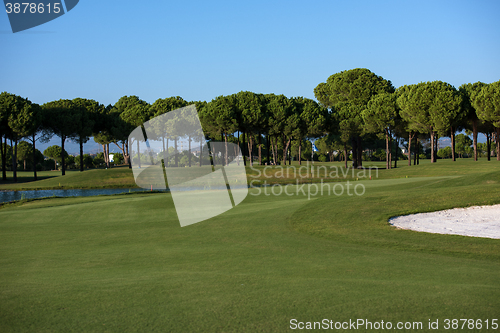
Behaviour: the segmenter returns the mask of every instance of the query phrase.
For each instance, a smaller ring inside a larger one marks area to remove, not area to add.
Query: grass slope
[[[127,167],[117,167],[109,169],[93,169],[82,172],[73,170],[67,171],[65,176],[61,176],[61,172],[57,171],[51,171],[41,172],[37,175],[42,179],[33,182],[33,173],[26,171],[18,172],[18,183],[12,183],[12,172],[7,172],[8,181],[0,181],[0,190],[22,190],[45,189],[61,189],[84,188],[119,188],[128,187],[132,188],[137,187],[131,170]]]
[[[456,167],[458,173],[450,175],[444,162],[441,170],[435,165],[422,166],[423,173],[433,178],[418,177],[357,181],[367,187],[364,196],[317,196],[308,201],[308,195],[276,196],[256,195],[262,189],[254,189],[241,205],[215,218],[183,228],[179,227],[170,194],[132,194],[103,197],[45,199],[4,207],[0,212],[0,331],[53,332],[91,331],[236,332],[282,332],[290,330],[290,320],[320,321],[326,318],[336,321],[363,318],[371,321],[422,322],[425,332],[429,320],[439,319],[441,332],[445,318],[500,319],[500,240],[420,233],[392,228],[387,222],[388,217],[405,213],[479,204],[500,203],[500,169],[495,163],[473,170],[466,164]]]

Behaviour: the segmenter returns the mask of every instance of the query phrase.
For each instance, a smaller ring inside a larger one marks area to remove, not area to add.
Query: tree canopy
[[[495,133],[495,137],[497,149],[497,160],[500,160],[500,80],[495,82],[484,86],[477,94],[473,96],[473,105],[475,108],[479,119],[486,121],[492,124],[496,129]]]
[[[315,97],[325,107],[331,109],[338,126],[342,138],[346,143],[349,139],[352,141],[353,155],[353,167],[356,168],[362,165],[361,152],[361,137],[363,133],[363,122],[362,113],[366,108],[371,98],[376,95],[382,93],[394,93],[394,88],[391,82],[373,73],[369,70],[365,68],[358,68],[331,75],[325,83],[320,83],[314,90]]]
[[[95,100],[80,98],[49,101],[41,107],[25,98],[6,92],[0,93],[0,155],[2,162],[2,175],[5,180],[8,160],[26,160],[26,151],[33,152],[32,160],[36,179],[36,151],[35,142],[56,135],[61,138],[60,165],[64,176],[66,165],[65,142],[68,138],[80,144],[80,160],[77,164],[82,172],[85,164],[83,145],[91,137],[102,145],[104,163],[109,167],[109,144],[115,144],[122,152],[124,161],[130,165],[129,145],[137,138],[129,137],[133,130],[148,121],[153,130],[147,133],[163,141],[163,150],[168,167],[168,151],[177,152],[173,165],[178,166],[177,155],[184,160],[179,164],[191,166],[192,155],[177,151],[178,140],[188,139],[191,152],[191,141],[199,141],[200,167],[202,163],[201,153],[206,140],[240,143],[244,157],[250,159],[250,165],[256,161],[254,149],[258,148],[258,163],[284,164],[295,155],[301,164],[302,159],[311,157],[311,140],[316,139],[322,153],[333,159],[333,150],[339,151],[346,163],[351,149],[353,167],[361,167],[365,150],[383,150],[379,139],[385,138],[386,167],[391,169],[392,151],[399,151],[400,137],[405,137],[408,149],[408,162],[411,166],[412,139],[417,138],[417,152],[412,152],[416,158],[421,146],[418,140],[431,140],[431,161],[436,162],[438,138],[444,136],[451,137],[451,157],[455,157],[455,144],[460,155],[470,155],[463,146],[463,137],[454,134],[463,130],[472,130],[475,160],[478,156],[477,133],[484,133],[487,139],[487,151],[492,142],[496,142],[497,157],[500,161],[500,81],[489,84],[480,82],[464,84],[458,90],[450,84],[440,81],[424,82],[402,86],[395,90],[391,82],[365,68],[357,68],[333,74],[314,88],[315,101],[301,96],[290,97],[280,94],[263,94],[246,91],[216,97],[210,101],[187,101],[178,96],[157,99],[152,105],[136,96],[123,96],[113,105],[104,106]],[[201,132],[179,133],[178,127],[189,128],[190,117],[173,118],[166,124],[155,124],[154,118],[191,104],[195,105],[203,128],[204,138]],[[17,144],[23,140],[31,142],[33,149],[29,150],[25,144]],[[12,163],[12,168],[16,179],[17,163]],[[448,156],[448,150],[442,150],[439,156]],[[267,159],[262,157],[263,147],[267,153]],[[301,149],[309,150],[306,155]],[[397,146],[391,148],[391,141]]]

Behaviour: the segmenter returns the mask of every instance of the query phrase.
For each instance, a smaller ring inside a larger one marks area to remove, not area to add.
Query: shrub
[[[321,162],[326,162],[328,159],[326,155],[322,154],[321,153],[318,157],[318,161]]]

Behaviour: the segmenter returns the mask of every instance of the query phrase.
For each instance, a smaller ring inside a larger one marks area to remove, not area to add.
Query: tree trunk
[[[389,153],[388,158],[389,168],[392,169],[392,148],[393,140],[392,136],[389,136]]]
[[[392,150],[393,140],[392,135],[389,135],[388,142],[388,144],[386,141],[386,169],[388,166],[388,169],[392,169]]]
[[[285,144],[286,139],[284,135],[281,138],[283,148],[282,155],[282,165],[286,165],[286,142]]]
[[[385,128],[386,142],[386,169],[391,169],[390,156],[389,136],[389,131],[386,129]]]
[[[241,149],[240,142],[240,132],[238,129],[237,134],[237,145],[238,149]],[[239,162],[239,159],[238,160]]]
[[[431,131],[430,135],[431,139],[431,163],[434,163],[435,162],[434,155],[434,151],[435,141],[434,143],[435,138],[434,131]]]
[[[199,165],[201,168],[202,164],[202,153],[203,149],[202,138],[200,138],[200,148],[199,161]]]
[[[267,149],[266,150],[267,164],[270,165],[270,145],[269,134],[267,134],[266,137],[266,145]]]
[[[6,173],[6,154],[7,150],[6,148],[7,144],[7,140],[6,136],[4,139],[4,143],[2,143],[2,138],[0,135],[0,151],[2,158],[2,178],[3,180],[7,180]]]
[[[362,146],[362,140],[361,136],[357,136],[357,148],[358,168],[361,168],[362,166],[363,161],[362,160],[362,155],[363,151]]]
[[[283,148],[282,155],[283,153],[282,158],[282,165],[286,165],[286,149],[285,144],[286,146],[285,141],[286,139],[284,135],[280,137],[282,138],[281,139]]]
[[[497,127],[496,130],[495,141],[496,139],[496,149],[497,161],[500,161],[500,127]]]
[[[250,166],[253,166],[253,135],[249,135],[248,142],[248,150],[249,154]]]
[[[36,159],[36,152],[35,141],[36,143],[35,137],[36,133],[35,132],[32,136],[33,148],[33,165],[34,179],[36,182],[37,178]],[[1,137],[0,139],[0,146],[1,144]]]
[[[107,157],[106,148],[106,144],[102,144],[103,152],[103,158],[105,165],[106,168],[107,166]]]
[[[65,135],[62,135],[61,138],[62,143],[61,147],[62,149],[61,154],[62,156],[61,155],[62,164],[61,162],[62,174],[64,177],[65,173],[65,156],[64,152],[65,152],[64,146],[65,142]]]
[[[414,164],[413,164],[414,166],[417,165],[417,161],[418,147],[418,137],[416,136],[417,134],[415,133],[415,145],[414,152],[415,150],[414,155]]]
[[[487,160],[490,161],[491,159],[491,141],[492,135],[491,133],[487,133],[486,135],[487,139]]]
[[[352,167],[355,169],[357,169],[358,165],[357,154],[357,140],[355,136],[353,136],[351,140],[352,144]]]
[[[127,163],[127,158],[125,152],[125,144],[122,140],[121,143],[122,141],[122,145],[121,149],[124,159],[124,163]]]
[[[275,145],[272,141],[272,137],[271,140],[271,144],[273,159],[273,165],[276,165],[276,156],[277,152],[275,152]]]
[[[437,153],[439,145],[439,136],[436,132],[435,136],[435,140],[434,155],[434,161],[437,162]]]
[[[278,136],[275,137],[274,145],[275,143],[275,148],[274,148],[276,155],[276,161],[275,165],[279,165],[277,164],[281,162],[279,161],[278,146]]]
[[[478,132],[477,127],[477,119],[473,119],[472,121],[473,129],[473,139],[474,157],[474,161],[478,161],[477,141]]]
[[[80,138],[79,142],[80,148],[80,172],[83,172],[83,141],[81,137]]]
[[[348,144],[344,143],[344,153],[345,167],[346,171],[348,169],[348,165],[347,150],[347,145]]]
[[[163,151],[162,149],[163,159],[163,167],[165,167],[166,160],[165,159],[165,138],[166,137],[162,136],[162,147]]]
[[[286,165],[286,156],[290,142],[291,142],[291,138],[289,138],[286,144],[286,147],[284,143],[283,156],[283,165]],[[284,140],[286,139],[284,138],[283,138]]]
[[[138,164],[138,168],[141,168],[141,164],[140,151],[139,140],[137,140],[137,148]]]
[[[223,165],[227,166],[228,164],[228,150],[227,141],[228,143],[227,138],[227,133],[224,133],[225,143],[225,164]]]
[[[416,160],[418,166],[419,165],[420,153],[420,145],[418,137],[416,139],[417,152],[417,156]]]
[[[259,138],[258,155],[259,165],[262,165],[262,153],[261,155],[262,136],[260,132],[259,133]]]
[[[106,144],[107,152],[107,167],[110,168],[110,164],[109,151],[109,143]]]
[[[455,133],[453,127],[451,127],[451,134],[450,132],[451,141],[452,159],[452,161],[456,161],[455,154]],[[475,160],[477,160],[476,149],[477,149],[476,147],[474,148],[475,154]]]
[[[17,137],[14,141],[14,146],[12,150],[12,156],[13,174],[13,178],[14,182],[17,182]]]
[[[245,141],[246,137],[246,133],[244,131],[243,133],[243,137],[242,148],[242,152],[244,164],[245,167],[246,165],[246,156],[245,151],[246,139]]]
[[[169,166],[169,139],[167,136],[166,147],[165,154],[165,158],[164,162],[166,168],[167,167]]]
[[[212,165],[212,169],[213,171],[216,165],[215,155],[215,151],[213,150],[214,146],[213,148],[210,142],[210,145],[208,149],[209,158],[210,160],[210,164]]]
[[[399,139],[396,135],[394,142],[395,140],[395,161],[394,168],[397,168],[398,155],[399,151]]]
[[[103,159],[106,167],[106,157],[105,150],[106,150],[105,148],[105,144],[101,144],[103,151]],[[138,144],[138,148],[139,150],[139,146]]]
[[[409,131],[408,147],[408,166],[411,166],[411,142],[413,138],[411,131],[410,133]]]
[[[174,166],[177,167],[178,167],[178,154],[177,147],[178,149],[177,144],[177,138],[175,138],[174,141],[174,154],[175,152],[174,159]]]
[[[298,153],[299,165],[301,165],[301,147],[302,139],[297,140],[299,141]]]
[[[128,140],[124,143],[126,152],[125,163],[127,163],[129,166],[129,168],[132,168],[131,160],[128,147]]]
[[[233,149],[234,155],[232,156],[236,157],[232,160],[234,161],[235,159],[237,162],[238,167],[240,164],[239,156],[238,154],[239,150],[239,146],[234,146],[233,144]]]
[[[188,140],[188,162],[190,168],[191,166],[191,155],[192,157],[191,150],[191,138],[189,135]],[[226,145],[227,147],[227,144]],[[226,149],[227,151],[227,148]]]

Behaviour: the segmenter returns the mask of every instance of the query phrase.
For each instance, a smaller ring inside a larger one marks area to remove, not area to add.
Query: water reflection
[[[57,197],[91,196],[104,195],[109,195],[121,193],[138,192],[146,191],[141,188],[121,188],[119,189],[67,189],[45,190],[14,191],[6,191],[0,192],[0,202],[7,202],[19,200],[24,199],[31,199],[56,196]]]

